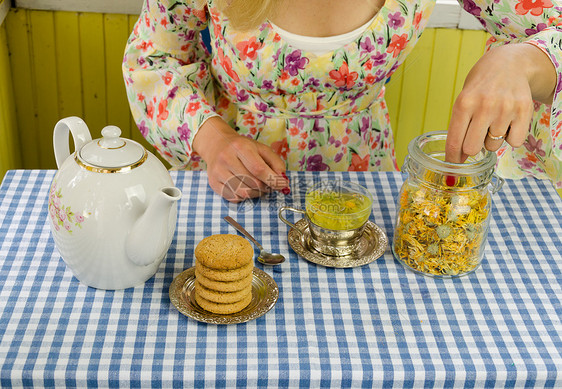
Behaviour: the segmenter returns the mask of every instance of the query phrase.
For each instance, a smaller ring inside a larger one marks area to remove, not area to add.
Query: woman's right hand
[[[208,175],[209,185],[215,192],[231,202],[239,202],[249,198],[258,197],[273,190],[280,190],[287,194],[289,190],[289,182],[285,174],[285,165],[281,158],[269,147],[255,140],[240,135],[219,117],[211,117],[201,126],[193,141],[193,150],[197,152],[206,163]]]

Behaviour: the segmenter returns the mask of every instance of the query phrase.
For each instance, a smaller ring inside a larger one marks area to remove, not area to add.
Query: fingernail
[[[456,181],[456,178],[454,176],[448,175],[446,177],[446,185],[451,187],[455,185]]]
[[[290,188],[288,187],[286,187],[282,189],[281,192],[285,195],[289,195],[291,192]]]
[[[285,172],[282,172],[281,174],[283,178],[286,178],[284,179],[289,180]]]

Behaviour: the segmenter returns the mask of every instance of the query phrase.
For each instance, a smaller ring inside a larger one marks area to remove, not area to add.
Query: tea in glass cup
[[[285,223],[297,230],[312,248],[321,253],[331,256],[347,256],[353,253],[363,233],[365,225],[371,213],[372,205],[372,197],[367,189],[355,183],[343,181],[322,181],[307,190],[305,197],[305,210],[284,206],[279,209],[279,218]],[[308,233],[287,220],[281,215],[285,211],[291,211],[305,215]]]

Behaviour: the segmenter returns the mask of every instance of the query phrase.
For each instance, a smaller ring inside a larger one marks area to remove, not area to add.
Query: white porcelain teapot
[[[55,243],[64,261],[79,281],[89,286],[102,289],[122,289],[142,284],[155,274],[169,247],[175,232],[177,216],[177,202],[181,196],[166,168],[157,158],[137,142],[119,137],[121,132],[116,126],[107,126],[102,131],[102,138],[93,141],[86,123],[77,117],[69,117],[59,121],[55,126],[53,135],[54,151],[58,170],[51,185],[48,202],[50,226]],[[74,140],[75,152],[70,155],[69,146],[69,132]]]

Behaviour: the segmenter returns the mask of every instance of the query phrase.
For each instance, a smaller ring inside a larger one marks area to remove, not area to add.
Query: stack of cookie
[[[194,291],[195,301],[205,310],[219,314],[232,314],[241,311],[250,303],[252,296],[253,249],[249,242],[238,235],[226,234],[222,235],[212,235],[202,240],[195,249],[195,276]]]

